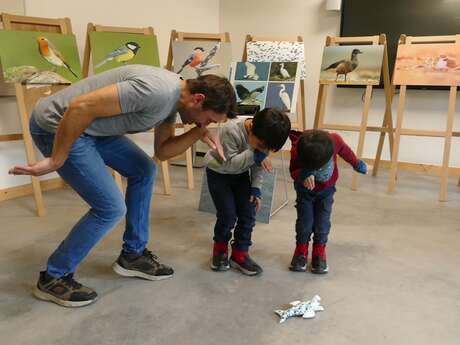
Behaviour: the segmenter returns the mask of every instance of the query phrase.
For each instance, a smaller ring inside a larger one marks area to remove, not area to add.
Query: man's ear
[[[201,93],[195,93],[197,94],[193,94],[193,99],[195,104],[199,104],[203,103],[205,99],[205,95]]]

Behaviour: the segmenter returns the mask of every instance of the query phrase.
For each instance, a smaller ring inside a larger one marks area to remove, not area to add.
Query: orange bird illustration
[[[186,66],[195,67],[199,64],[200,64],[203,58],[204,49],[201,47],[195,47],[192,53],[190,54],[177,73],[181,73],[182,71]]]
[[[57,48],[46,38],[42,36],[37,37],[40,55],[51,64],[58,67],[63,67],[70,71],[77,79],[78,77],[76,74],[66,62],[63,56]]]

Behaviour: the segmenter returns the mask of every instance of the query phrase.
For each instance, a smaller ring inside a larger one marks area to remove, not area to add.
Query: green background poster
[[[90,41],[92,52],[92,61],[94,69],[94,73],[99,73],[128,64],[142,64],[160,67],[157,39],[156,36],[131,33],[94,32],[90,32]],[[99,67],[95,67],[110,55],[110,53],[123,46],[125,50],[127,42],[135,42],[140,47],[135,54],[133,58],[126,62],[118,62],[114,59],[106,62]]]
[[[48,71],[57,73],[59,76],[53,77],[54,74],[47,74],[45,79],[39,79],[45,83],[56,83],[75,82],[82,78],[82,73],[76,41],[74,35],[66,35],[54,33],[35,32],[8,30],[0,30],[0,56],[4,78],[6,82],[22,82],[27,83],[33,79],[35,83],[39,83],[38,75],[44,76],[41,72]],[[41,55],[38,42],[38,37],[45,37],[58,50],[69,67],[77,76],[76,78],[67,68],[59,66],[55,66],[49,62]]]

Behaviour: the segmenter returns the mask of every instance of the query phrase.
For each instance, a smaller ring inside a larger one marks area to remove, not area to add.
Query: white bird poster
[[[237,95],[237,101],[239,105],[258,105],[262,108],[277,108],[292,114],[295,113],[300,76],[300,65],[296,62],[238,62],[233,65],[231,79]]]

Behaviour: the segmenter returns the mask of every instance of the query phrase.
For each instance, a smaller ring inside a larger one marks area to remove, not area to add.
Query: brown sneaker
[[[174,272],[172,268],[166,265],[160,263],[159,258],[154,254],[146,249],[145,249],[141,255],[133,255],[122,251],[119,257],[112,267],[117,274],[127,277],[136,277],[154,281],[166,279],[172,277]]]
[[[41,300],[50,301],[65,307],[80,307],[88,305],[96,301],[97,297],[97,293],[93,290],[84,286],[73,279],[73,273],[59,278],[55,278],[47,274],[47,271],[41,271],[38,282],[33,291],[34,296]]]

